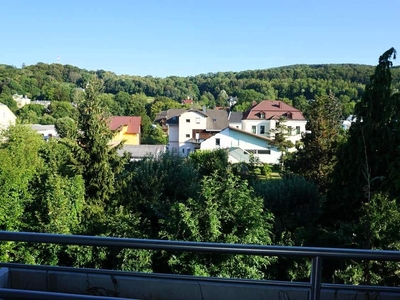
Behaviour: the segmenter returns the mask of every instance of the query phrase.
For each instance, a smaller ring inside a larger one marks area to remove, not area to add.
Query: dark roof
[[[109,126],[111,130],[121,130],[123,126],[128,126],[127,131],[127,133],[140,133],[141,117],[127,116],[114,116],[110,118]]]
[[[236,122],[241,122],[244,113],[242,112],[231,112],[229,118],[229,122],[238,123]]]
[[[178,124],[178,118],[173,117],[178,117],[184,113],[188,112],[192,112],[200,114],[207,117],[207,126],[206,130],[215,131],[219,131],[229,126],[228,118],[228,114],[226,110],[214,110],[208,109],[210,110],[186,109],[170,109],[167,111],[160,112],[157,116],[156,121],[160,116],[166,119],[168,124]]]
[[[209,131],[220,131],[229,126],[228,118],[228,114],[226,110],[207,110],[206,113],[208,117],[207,122],[207,128],[205,128]]]
[[[283,116],[288,119],[297,120],[306,120],[303,115],[301,111],[281,101],[273,100],[264,100],[251,108],[251,109],[245,112],[242,119],[251,119],[255,120],[260,119],[278,119]],[[259,117],[264,113],[264,118]]]
[[[155,156],[166,151],[166,145],[123,145],[122,149],[117,150],[118,154],[122,156],[124,152],[128,152],[130,154],[131,158],[143,158],[150,155]]]

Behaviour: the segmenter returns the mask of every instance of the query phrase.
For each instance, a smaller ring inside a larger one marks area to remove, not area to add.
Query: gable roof
[[[230,112],[229,117],[229,122],[234,123],[240,123],[243,117],[244,113],[242,112],[232,112],[234,111]]]
[[[228,115],[227,111],[225,110],[207,110],[206,114],[208,115],[207,124],[207,128],[205,128],[209,131],[220,131],[229,126]]]
[[[130,134],[140,133],[141,117],[131,116],[112,116],[110,119],[109,125],[110,129],[114,131],[115,130],[119,131],[121,130],[123,126],[127,126],[127,133]]]
[[[168,124],[178,124],[178,118],[173,117],[178,117],[185,113],[191,112],[196,113],[202,115],[207,118],[206,130],[211,131],[220,131],[225,128],[229,126],[228,117],[228,112],[225,110],[216,110],[206,109],[202,110],[194,109],[168,109],[170,110],[161,112],[157,115],[156,120],[161,120],[162,118],[166,119]]]
[[[117,153],[121,156],[125,153],[123,152],[128,152],[132,158],[136,159],[140,159],[150,155],[155,156],[156,156],[166,151],[166,145],[123,145],[122,148],[117,150]]]
[[[281,117],[285,117],[290,120],[306,120],[303,115],[301,111],[281,101],[273,100],[264,100],[257,104],[243,114],[243,119],[251,119],[255,120],[260,119],[278,119]],[[261,112],[265,114],[264,118],[261,118],[260,116]]]

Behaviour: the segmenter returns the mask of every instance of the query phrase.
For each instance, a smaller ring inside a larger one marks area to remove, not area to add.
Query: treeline
[[[308,102],[318,96],[328,95],[330,91],[335,94],[342,106],[342,117],[346,117],[353,112],[354,106],[363,96],[365,86],[369,81],[369,77],[373,72],[373,66],[347,64],[339,65],[299,65],[261,70],[256,70],[237,72],[223,72],[203,74],[187,77],[172,76],[164,78],[120,75],[104,70],[90,71],[82,69],[69,65],[37,63],[39,64],[18,68],[0,64],[0,101],[10,103],[9,98],[14,93],[26,95],[32,99],[73,102],[78,102],[81,96],[80,89],[84,88],[89,78],[93,75],[102,81],[104,86],[103,92],[110,103],[117,107],[124,105],[123,100],[114,97],[119,93],[123,92],[130,95],[142,94],[151,99],[158,97],[168,97],[178,102],[189,97],[196,101],[198,106],[227,106],[226,100],[229,96],[238,97],[237,110],[244,110],[254,101],[258,101],[266,99],[282,99],[304,111],[308,109]],[[393,68],[393,88],[400,89],[400,68]]]

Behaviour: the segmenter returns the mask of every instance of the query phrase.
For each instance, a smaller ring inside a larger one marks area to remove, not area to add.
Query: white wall
[[[269,154],[259,154],[255,155],[258,156],[262,162],[274,164],[278,163],[280,158],[281,154],[276,148],[271,145],[266,141],[250,135],[236,131],[235,131],[228,128],[202,142],[200,148],[202,150],[212,150],[220,148],[225,148],[238,147],[244,150],[265,150],[269,148],[272,152]],[[216,145],[216,141],[218,138],[220,141],[220,146]]]
[[[207,117],[199,113],[198,113],[191,111],[187,111],[189,112],[185,112],[179,116],[179,134],[178,139],[180,143],[183,143],[191,139],[192,139],[193,129],[206,129],[207,127]],[[189,119],[189,122],[185,121]]]
[[[11,125],[15,125],[16,119],[16,117],[9,108],[5,105],[0,103],[0,129],[5,129],[9,126]]]

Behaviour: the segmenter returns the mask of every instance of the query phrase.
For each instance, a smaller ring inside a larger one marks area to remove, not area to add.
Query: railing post
[[[309,295],[309,300],[320,300],[321,292],[321,280],[322,262],[322,258],[319,256],[317,256],[312,258],[312,266],[310,280],[311,288],[311,292]]]

